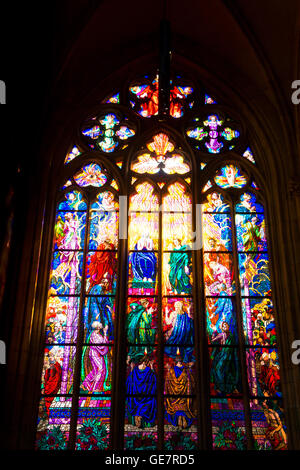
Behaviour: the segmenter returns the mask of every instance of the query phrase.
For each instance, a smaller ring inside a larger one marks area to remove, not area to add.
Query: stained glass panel
[[[79,307],[79,298],[71,296],[64,297],[52,296],[54,297],[49,297],[48,302],[45,321],[46,337],[46,344],[56,344],[75,343],[77,338],[78,319]]]
[[[245,338],[247,344],[253,346],[276,346],[277,342],[275,321],[272,300],[269,298],[260,298],[256,299],[250,298],[243,298],[242,303],[243,319]]]
[[[68,445],[69,435],[72,400],[71,398],[53,396],[49,397],[42,397],[39,404],[38,420],[36,440],[36,449],[41,450],[51,450],[55,451],[60,450],[66,450]]]
[[[287,450],[287,433],[283,411],[283,407],[281,401],[266,398],[263,400],[254,400],[250,402],[251,412],[252,433],[254,440],[254,450]]]
[[[186,131],[188,137],[197,141],[196,149],[198,148],[205,152],[213,154],[218,154],[225,151],[233,149],[235,147],[236,143],[240,137],[240,131],[235,123],[230,124],[236,128],[229,127],[228,122],[230,122],[229,118],[224,119],[217,114],[212,114],[207,116],[207,119],[203,120],[198,118],[194,119],[193,123]],[[195,123],[200,120],[199,124]]]
[[[223,188],[227,188],[231,187],[240,188],[244,187],[246,185],[247,181],[245,174],[243,174],[239,168],[233,165],[227,165],[222,167],[214,179],[217,185]]]
[[[76,445],[75,449],[83,451],[92,450],[90,451],[103,450],[109,449],[109,435],[111,404],[111,398],[98,396],[93,397],[87,396],[82,396],[79,400],[79,405],[77,425]]]
[[[104,326],[99,322],[93,322],[92,327],[92,332],[89,337],[89,343],[83,347],[82,354],[80,391],[94,395],[99,394],[106,394],[110,395],[111,391],[113,354],[112,347],[108,346],[107,327],[109,325]]]
[[[246,351],[247,360],[248,378],[249,386],[251,395],[263,397],[264,396],[280,398],[282,396],[280,382],[280,369],[277,349],[271,348],[248,348]]]
[[[104,185],[107,181],[107,177],[99,165],[92,163],[94,164],[85,165],[79,172],[74,175],[74,179],[78,185],[82,187],[91,186],[100,187]]]
[[[246,450],[246,430],[245,417],[242,400],[222,399],[212,399],[211,402],[212,429],[213,433],[213,448],[217,450]]]
[[[129,249],[133,250],[149,252],[156,250],[158,250],[159,228],[159,218],[158,214],[146,212],[132,212],[129,217],[128,231],[129,245]]]
[[[115,297],[110,295],[99,295],[95,296],[90,296],[85,299],[84,312],[84,339],[85,343],[91,343],[92,339],[92,334],[95,328],[100,326],[107,327],[106,332],[106,338],[109,343],[114,342],[114,332],[115,310]],[[101,293],[105,294],[104,292]]]
[[[66,155],[64,163],[66,164],[68,163],[80,155],[81,153],[80,149],[76,146],[74,146],[70,152]]]
[[[207,333],[209,344],[216,345],[218,344],[223,345],[227,343],[237,345],[238,343],[238,337],[236,315],[236,308],[234,298],[219,296],[221,297],[207,297],[206,300],[207,328]]]
[[[61,211],[86,211],[87,207],[86,203],[84,200],[83,196],[80,192],[76,191],[70,191],[72,192],[67,192],[64,196],[64,198],[60,204],[58,206],[58,210]]]

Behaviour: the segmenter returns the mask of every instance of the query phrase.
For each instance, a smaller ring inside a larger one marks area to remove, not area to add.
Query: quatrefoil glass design
[[[210,114],[204,119],[200,119],[198,118],[194,119],[194,123],[187,130],[187,136],[192,140],[197,141],[195,147],[199,150],[213,154],[218,154],[235,148],[241,133],[239,129],[233,127],[233,126],[238,127],[228,118],[222,118],[217,114]]]
[[[83,127],[82,132],[83,136],[87,139],[91,148],[95,148],[95,145],[102,151],[106,153],[111,153],[117,150],[121,150],[127,146],[124,142],[131,138],[135,135],[135,130],[134,125],[128,122],[126,118],[119,116],[114,113],[109,113],[92,120],[90,123]]]

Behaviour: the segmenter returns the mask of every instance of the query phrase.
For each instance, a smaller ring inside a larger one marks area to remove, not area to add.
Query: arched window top
[[[255,159],[245,135],[245,130],[238,118],[232,116],[230,111],[205,92],[202,84],[194,83],[180,75],[175,75],[170,82],[170,121],[181,121],[186,141],[194,149],[203,166],[213,158],[222,158],[228,157],[228,153],[233,152],[255,165]],[[128,84],[122,92],[115,92],[103,100],[98,112],[84,121],[80,128],[78,144],[71,146],[65,158],[65,165],[78,157],[85,148],[97,150],[110,157],[124,157],[123,150],[132,148],[141,121],[153,119],[157,122],[159,101],[158,84],[158,79],[156,75],[148,75]],[[147,166],[149,171],[155,172],[154,161],[147,156],[140,155],[140,172]],[[147,151],[156,153],[160,133],[159,130],[154,138],[154,144],[147,142]],[[178,156],[177,163],[177,172],[184,172],[184,166]]]

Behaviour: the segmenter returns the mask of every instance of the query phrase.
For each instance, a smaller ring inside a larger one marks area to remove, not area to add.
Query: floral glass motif
[[[205,151],[215,154],[228,150],[234,149],[236,139],[238,139],[240,135],[239,131],[233,129],[227,125],[227,121],[221,120],[217,114],[210,114],[200,125],[192,126],[187,130],[187,136],[201,143],[201,145],[195,147]],[[197,117],[194,121],[200,121]]]
[[[126,120],[120,120],[116,114],[111,113],[103,116],[98,119],[98,123],[90,127],[86,127],[82,132],[83,135],[88,138],[91,142],[90,146],[94,148],[94,143],[95,141],[100,150],[106,153],[110,153],[114,151],[119,148],[123,141],[125,141],[135,135],[135,131],[132,126],[126,124]],[[121,145],[121,149],[125,148],[124,147],[125,144]]]
[[[222,167],[215,177],[214,179],[217,185],[223,188],[230,188],[228,187],[240,188],[244,187],[247,183],[247,177],[243,174],[239,168],[233,165],[227,165]]]
[[[147,149],[152,153],[143,153],[137,157],[137,161],[133,162],[131,170],[141,174],[146,173],[153,174],[158,173],[162,170],[165,174],[184,174],[190,171],[189,164],[185,163],[183,155],[174,152],[175,148],[174,144],[171,142],[167,134],[159,133],[153,137],[153,141],[147,144]]]
[[[79,186],[84,187],[88,186],[101,187],[106,183],[107,179],[107,175],[103,171],[99,165],[95,163],[93,163],[84,166],[79,172],[74,175],[74,179]]]
[[[147,77],[138,84],[134,85],[129,88],[130,94],[130,103],[133,109],[143,117],[149,118],[158,114],[159,106],[159,86],[158,75],[152,82]],[[170,116],[174,118],[179,118],[183,116],[185,107],[191,108],[193,105],[192,97],[195,90],[191,86],[187,86],[182,84],[177,78],[178,84],[172,84],[172,79],[170,82]]]

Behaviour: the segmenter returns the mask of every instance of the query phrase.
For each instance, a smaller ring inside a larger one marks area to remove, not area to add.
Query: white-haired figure
[[[94,321],[91,326],[93,331],[90,335],[89,340],[90,346],[87,347],[84,356],[84,361],[85,379],[82,385],[83,389],[91,393],[94,392],[99,392],[103,391],[103,386],[108,374],[107,360],[107,356],[109,349],[107,345],[108,341],[107,336],[108,325],[104,326],[98,321]]]

